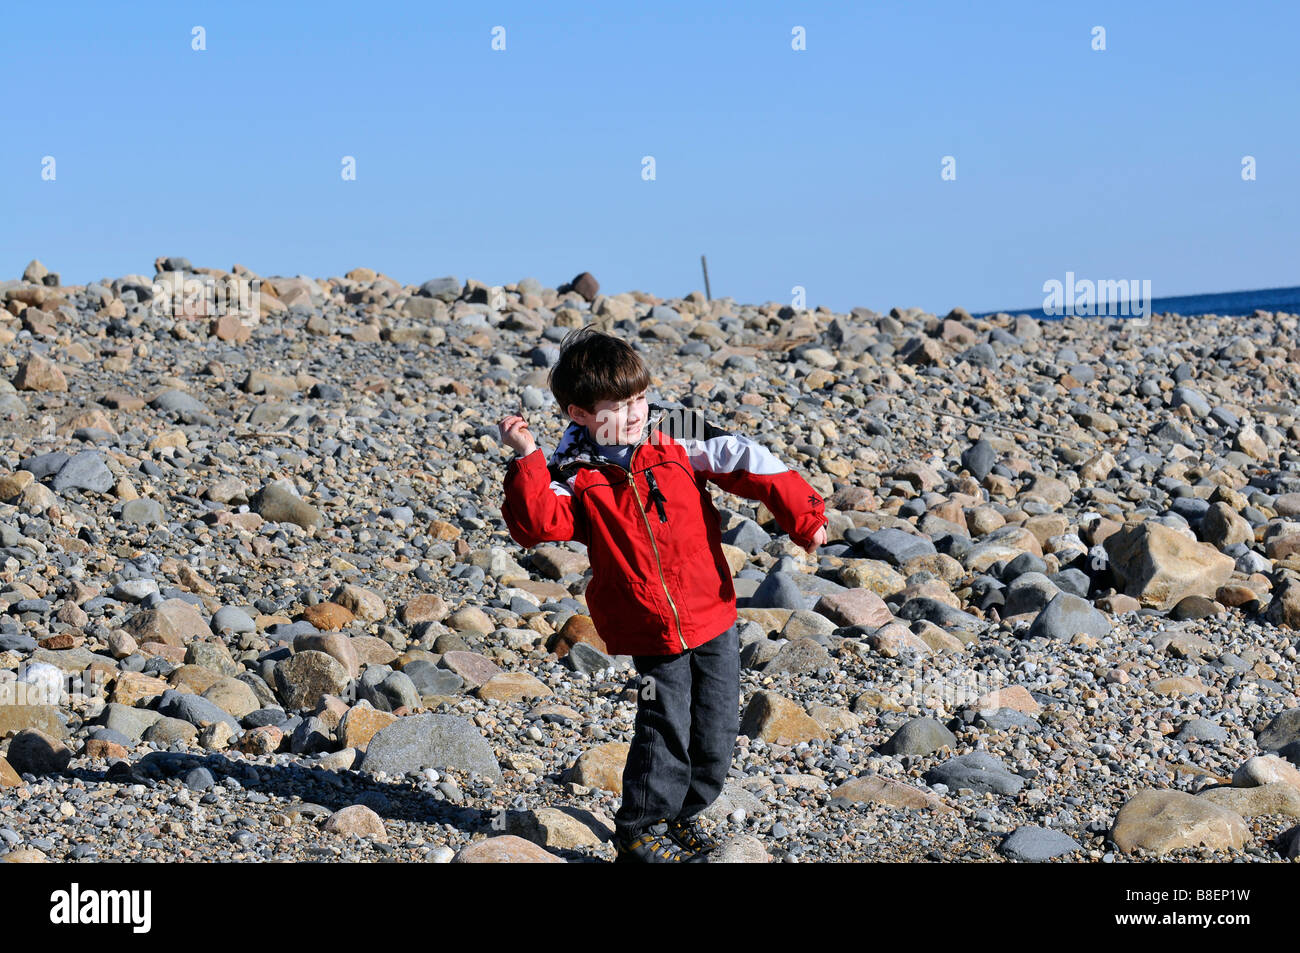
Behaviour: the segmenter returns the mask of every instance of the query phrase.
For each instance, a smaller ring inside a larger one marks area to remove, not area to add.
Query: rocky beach
[[[826,497],[829,543],[812,557],[790,542],[763,505],[715,490],[742,620],[742,727],[729,784],[705,817],[723,845],[714,862],[923,861],[1130,863],[1149,861],[1289,862],[1300,856],[1300,409],[1300,316],[1280,313],[1038,321],[1024,316],[818,310],[602,290],[587,272],[555,288],[529,277],[500,287],[451,276],[407,286],[365,267],[332,278],[280,277],[159,257],[152,271],[70,286],[36,260],[0,290],[0,861],[192,861],[606,862],[638,687],[629,658],[608,655],[584,608],[590,566],[580,543],[518,547],[499,515],[506,461],[496,422],[521,411],[548,455],[564,426],[545,381],[566,332],[592,322],[633,342],[656,377],[653,396],[759,440]]]

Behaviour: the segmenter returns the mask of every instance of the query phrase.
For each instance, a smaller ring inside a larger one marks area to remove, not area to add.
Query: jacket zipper
[[[650,522],[631,471],[616,464],[612,464],[626,473],[628,481],[632,488],[645,523],[652,547],[659,576],[669,605],[672,610],[683,652],[689,649],[682,631],[679,614],[663,575],[661,560]],[[629,467],[632,463],[635,453],[644,441],[644,439],[636,445],[629,456]]]

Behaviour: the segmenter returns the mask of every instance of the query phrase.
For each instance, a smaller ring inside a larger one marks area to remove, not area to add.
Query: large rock
[[[257,491],[249,501],[250,509],[267,521],[293,523],[307,530],[323,525],[324,519],[320,511],[279,484],[268,484]]]
[[[593,747],[580,755],[566,776],[568,780],[591,788],[622,793],[622,778],[630,746],[623,742],[611,742]]]
[[[451,715],[423,714],[404,717],[383,728],[371,738],[360,766],[362,770],[397,775],[418,772],[426,768],[452,768],[476,772],[498,782],[501,778],[500,768],[490,746],[479,731],[465,719]]]
[[[1112,839],[1121,851],[1130,852],[1139,848],[1162,854],[1179,848],[1203,846],[1215,850],[1242,850],[1249,841],[1249,829],[1241,815],[1208,799],[1177,791],[1148,789],[1137,794],[1121,808],[1111,832]]]
[[[979,793],[992,793],[1010,795],[1018,793],[1024,784],[1024,779],[1011,773],[995,756],[983,751],[974,751],[951,759],[931,769],[924,777],[928,784],[943,783],[952,791],[967,788]]]
[[[872,774],[848,780],[831,791],[831,800],[846,803],[871,803],[917,810],[930,810],[944,812],[950,810],[934,793],[904,782]]]
[[[66,377],[56,364],[39,354],[33,353],[26,360],[19,364],[19,370],[12,382],[15,389],[31,391],[55,391],[66,392],[68,388]]]
[[[1292,629],[1300,629],[1300,582],[1286,577],[1276,589],[1264,613],[1264,618],[1272,624]]]
[[[40,704],[16,704],[6,699],[6,688],[12,688],[12,682],[0,686],[0,738],[27,729],[37,729],[50,736],[60,739],[66,739],[68,735],[67,727],[59,717],[60,711],[59,706]]]
[[[913,719],[903,724],[880,748],[883,753],[901,756],[923,756],[945,748],[955,750],[959,747],[956,737],[941,723],[935,719],[927,717]]]
[[[522,672],[511,672],[494,676],[478,687],[477,694],[482,699],[493,699],[506,702],[525,701],[530,699],[549,696],[553,694],[550,688],[530,674]]]
[[[337,588],[330,600],[347,609],[357,618],[365,622],[375,622],[383,620],[389,614],[385,601],[377,592],[354,584],[346,584]]]
[[[1038,637],[1067,641],[1081,633],[1101,639],[1111,631],[1111,621],[1087,600],[1066,592],[1060,592],[1040,611],[1027,631],[1027,636],[1031,638]]]
[[[157,642],[176,647],[184,647],[190,640],[207,638],[212,633],[209,624],[191,604],[181,599],[168,599],[153,608],[140,611],[127,620],[123,628],[140,643]]]
[[[69,748],[59,739],[52,737],[37,729],[24,729],[11,739],[6,757],[13,769],[20,774],[25,773],[40,775],[64,771],[68,767],[72,754]]]
[[[1168,526],[1148,521],[1137,525],[1129,524],[1107,538],[1104,543],[1110,565],[1125,594],[1137,599],[1145,606],[1167,611],[1188,595],[1200,595],[1213,599],[1220,586],[1227,582],[1236,566],[1233,558]]]
[[[1253,787],[1215,787],[1201,792],[1199,796],[1247,818],[1262,815],[1273,815],[1277,814],[1300,818],[1300,789],[1283,782],[1273,782]]]
[[[319,651],[307,650],[295,654],[277,663],[274,670],[276,688],[286,710],[314,708],[326,694],[337,695],[343,693],[350,681],[347,669],[335,657]]]
[[[323,826],[324,830],[334,833],[355,835],[383,843],[388,843],[388,835],[383,821],[373,809],[361,804],[352,804],[331,814]]]
[[[503,834],[473,843],[460,850],[452,859],[451,863],[565,863],[563,859],[551,854],[539,846],[526,839],[510,834]]]
[[[881,597],[867,587],[822,595],[813,609],[840,626],[852,626],[857,625],[875,627],[886,625],[893,620],[893,615]]]
[[[1082,848],[1073,838],[1061,831],[1029,825],[1018,828],[1007,837],[998,848],[1001,853],[1014,860],[1037,862],[1072,853]]]
[[[745,710],[740,729],[741,734],[771,743],[790,745],[827,737],[826,731],[797,704],[772,691],[758,691],[752,696]]]
[[[1265,751],[1276,751],[1300,740],[1300,707],[1281,712],[1273,718],[1257,738],[1258,746]]]

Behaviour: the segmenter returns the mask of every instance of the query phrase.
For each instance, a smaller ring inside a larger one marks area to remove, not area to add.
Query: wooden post
[[[701,255],[701,259],[706,295],[707,300],[711,301],[711,294],[707,266],[706,255]]]

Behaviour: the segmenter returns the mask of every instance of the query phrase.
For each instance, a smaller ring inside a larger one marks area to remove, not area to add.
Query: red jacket
[[[761,445],[744,436],[727,433],[706,422],[699,411],[670,409],[651,403],[645,434],[632,452],[628,470],[601,456],[586,427],[571,422],[548,465],[539,449],[508,463],[502,513],[513,540],[529,548],[542,542],[576,540],[586,545],[593,573],[585,594],[590,616],[610,652],[625,655],[676,654],[699,645],[726,631],[738,619],[732,574],[721,548],[721,519],[705,483],[711,481],[733,494],[763,502],[796,543],[806,547],[826,521],[823,497]]]

